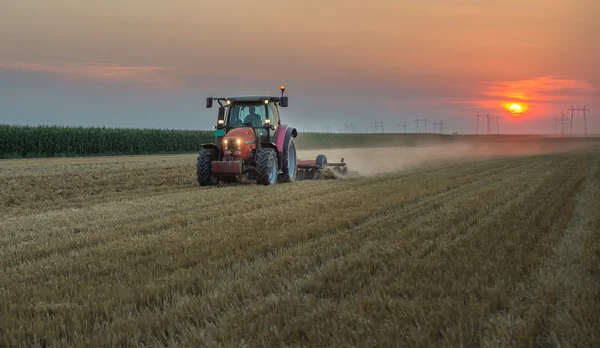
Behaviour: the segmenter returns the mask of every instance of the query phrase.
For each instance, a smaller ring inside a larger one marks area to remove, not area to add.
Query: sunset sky
[[[346,123],[353,123],[362,132],[374,121],[383,121],[387,131],[397,131],[397,124],[407,122],[409,132],[415,130],[415,117],[444,122],[444,132],[475,133],[476,112],[499,116],[501,133],[554,133],[554,119],[570,107],[589,107],[588,132],[600,133],[600,18],[600,3],[596,0],[423,0],[419,1],[389,0],[354,1],[350,0],[222,0],[218,1],[192,0],[106,0],[97,2],[76,0],[5,0],[0,3],[0,123],[82,125],[155,128],[209,129],[216,121],[216,109],[206,109],[203,102],[207,96],[278,94],[279,84],[286,84],[291,106],[284,110],[283,120],[301,129],[330,125],[335,132]],[[506,108],[517,101],[525,111],[519,115],[511,115]],[[576,114],[573,133],[583,131],[582,117]],[[484,119],[479,132],[486,132]]]

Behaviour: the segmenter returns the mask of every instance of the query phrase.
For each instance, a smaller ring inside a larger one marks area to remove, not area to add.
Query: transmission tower
[[[375,121],[377,122],[373,122],[373,127],[374,131],[373,132],[377,131],[379,128],[380,126],[381,128],[381,133],[384,133],[384,127],[383,122],[379,122]]]
[[[403,124],[398,124],[397,127],[398,132],[400,132],[400,128],[404,128],[404,132],[406,135],[407,131],[407,126],[406,122]]]
[[[350,123],[351,124],[344,124],[344,130],[347,134],[349,132],[353,133],[355,132],[355,128],[354,124]]]
[[[490,116],[489,119],[491,120],[495,120],[496,122],[497,130],[497,134],[501,134],[499,132],[499,116]]]
[[[564,112],[562,112],[562,116],[559,118],[554,119],[555,121],[555,133],[557,133],[557,127],[559,121],[560,123],[560,134],[563,135],[567,132],[569,132],[570,127],[569,126],[569,118],[565,117]]]
[[[438,124],[440,128],[440,133],[444,134],[443,133],[443,122],[441,121],[437,122],[433,122],[433,126],[434,126],[433,132],[435,133],[437,129]]]
[[[321,128],[322,132],[327,133],[331,133],[332,131],[331,132],[332,128],[331,125],[322,125]]]
[[[575,111],[581,111],[583,112],[584,126],[584,135],[587,135],[587,126],[586,111],[591,111],[585,105],[584,108],[580,109],[573,108],[572,105],[570,109],[569,109],[571,112],[570,127],[569,134],[572,134],[572,129],[574,114]]]
[[[480,114],[479,113],[474,116],[477,117],[477,129],[476,134],[479,134],[479,128],[480,118],[485,116],[487,117],[488,133],[489,135],[489,124],[490,122],[489,117],[491,116],[487,115]]]
[[[419,125],[421,122],[423,123],[425,128],[425,132],[427,133],[427,119],[421,119],[417,118],[415,121],[417,125],[416,128],[416,132],[419,133]]]

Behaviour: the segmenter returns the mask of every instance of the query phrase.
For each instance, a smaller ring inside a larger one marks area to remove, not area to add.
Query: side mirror
[[[218,112],[218,128],[222,128],[224,125],[225,112],[225,108],[224,106],[220,106]]]
[[[287,96],[283,96],[282,98],[281,96],[280,102],[280,106],[283,107],[288,107],[288,98]]]
[[[206,108],[212,108],[213,101],[212,97],[208,97],[206,100]]]

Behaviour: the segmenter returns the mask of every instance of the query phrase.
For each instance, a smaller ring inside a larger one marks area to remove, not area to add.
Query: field
[[[465,143],[417,147],[334,149],[323,151],[332,162],[342,156],[362,177],[352,179],[308,181],[265,187],[245,184],[200,189],[194,181],[194,155],[0,160],[0,346],[77,347],[147,346],[236,347],[310,346],[315,347],[431,347],[525,347],[530,346],[591,347],[600,345],[600,208],[600,148],[597,143],[530,142],[474,145]],[[317,151],[304,150],[301,157],[311,158]]]

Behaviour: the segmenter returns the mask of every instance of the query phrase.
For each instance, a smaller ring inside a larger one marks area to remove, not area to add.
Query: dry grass
[[[600,245],[598,210],[598,177],[596,153],[574,153],[441,164],[356,180],[307,181],[267,188],[250,185],[203,189],[194,186],[189,156],[154,157],[152,162],[66,163],[61,161],[19,162],[0,173],[3,197],[10,191],[14,203],[0,205],[0,345],[11,346],[276,346],[499,346],[526,346],[568,342],[575,334],[580,346],[593,346],[598,338],[598,300]],[[593,286],[556,287],[542,277],[549,264],[568,266],[565,239],[581,250],[582,272],[573,274],[569,281]],[[576,228],[579,215],[590,221],[589,232]],[[582,320],[576,326],[567,321],[575,316]],[[66,193],[52,195],[52,188]]]

